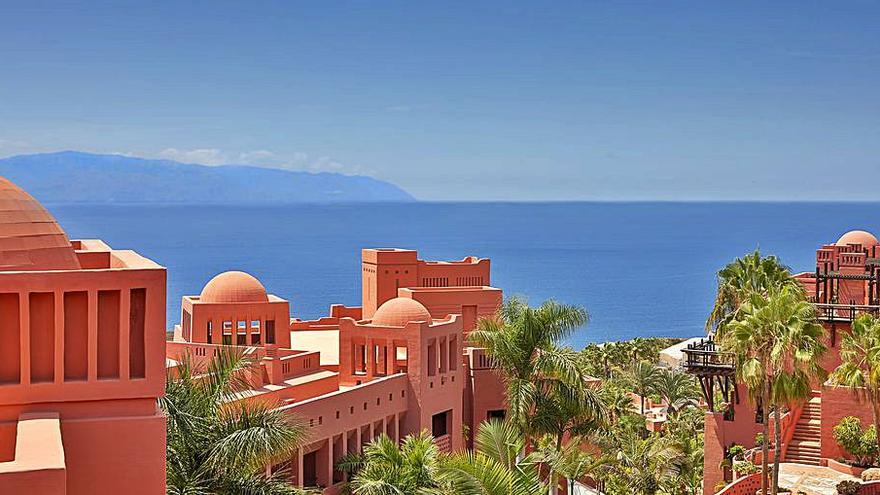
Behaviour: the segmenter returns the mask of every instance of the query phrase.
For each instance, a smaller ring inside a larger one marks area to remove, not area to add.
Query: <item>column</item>
[[[88,381],[97,381],[97,337],[98,333],[97,310],[97,290],[89,290],[88,293]]]
[[[386,374],[391,375],[395,373],[396,361],[396,349],[393,340],[389,341],[386,341],[385,349],[386,355]]]
[[[54,347],[55,351],[54,362],[54,383],[61,384],[64,379],[64,308],[63,291],[59,290],[54,290],[54,297],[55,301],[54,305],[55,337]]]
[[[375,374],[375,364],[374,341],[372,338],[367,338],[365,346],[365,367],[368,378],[372,378]]]
[[[22,291],[18,293],[19,297],[19,312],[20,334],[20,383],[28,386],[31,382],[30,322],[29,295],[28,291]]]
[[[119,329],[119,360],[120,380],[130,380],[130,374],[131,365],[130,356],[130,312],[131,292],[130,288],[121,289],[119,317],[120,318]],[[190,327],[192,327],[192,321],[190,321]]]
[[[331,435],[327,440],[326,469],[325,473],[326,479],[326,486],[332,486],[334,483],[333,477],[334,471],[334,437]]]
[[[303,455],[302,448],[297,450],[296,457],[296,462],[295,471],[296,475],[295,486],[299,487],[303,487]]]

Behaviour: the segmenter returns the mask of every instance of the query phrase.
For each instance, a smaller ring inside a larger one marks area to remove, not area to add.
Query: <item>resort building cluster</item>
[[[471,257],[449,262],[421,261],[415,251],[402,249],[364,249],[361,254],[362,304],[357,307],[331,305],[328,316],[315,320],[293,319],[289,301],[270,293],[258,279],[241,271],[226,271],[207,281],[200,294],[183,296],[180,319],[166,342],[166,269],[133,251],[112,249],[100,240],[70,240],[46,209],[16,185],[0,178],[0,494],[157,495],[165,492],[165,419],[157,403],[164,392],[165,378],[185,361],[205,365],[227,346],[249,355],[255,364],[246,377],[247,387],[234,400],[267,402],[307,423],[310,441],[289,459],[266,469],[285,469],[296,486],[321,487],[325,493],[340,493],[346,476],[336,468],[338,460],[384,434],[395,440],[427,429],[442,452],[464,450],[482,420],[505,416],[504,385],[482,349],[467,346],[467,336],[481,318],[495,315],[502,302],[502,291],[491,286],[490,260]],[[698,378],[705,397],[705,450],[703,494],[710,495],[726,482],[725,494],[755,493],[753,477],[735,479],[724,461],[734,444],[754,448],[762,414],[742,384],[737,384],[733,360],[709,338],[675,348],[683,367]],[[870,233],[853,231],[817,251],[815,270],[797,275],[821,314],[830,351],[823,366],[830,371],[840,362],[838,343],[856,315],[880,310],[880,242]],[[786,462],[830,466],[843,454],[830,432],[842,417],[852,415],[870,423],[870,409],[848,390],[818,383],[809,402],[785,414],[782,454]],[[649,429],[660,430],[662,423],[649,421]]]
[[[692,343],[684,349],[684,368],[699,379],[706,403],[703,494],[708,495],[718,492],[716,487],[728,481],[734,481],[723,493],[727,495],[755,494],[755,476],[734,480],[729,463],[729,449],[735,445],[752,448],[757,446],[756,435],[762,431],[761,405],[752,400],[745,385],[736,382],[734,359],[708,339]],[[830,373],[841,363],[840,352],[841,335],[850,331],[852,322],[860,313],[880,313],[880,241],[871,233],[856,230],[846,233],[833,243],[817,249],[815,270],[794,275],[817,308],[820,320],[826,330],[826,344],[828,350],[820,366]],[[858,417],[864,425],[872,424],[871,407],[857,396],[852,388],[835,386],[825,383],[814,383],[812,396],[806,403],[786,412],[782,418],[782,462],[812,466],[824,466],[852,475],[855,470],[838,462],[846,454],[834,439],[832,429],[846,416]]]
[[[479,318],[495,314],[502,301],[502,291],[490,285],[490,261],[472,257],[450,262],[422,261],[412,249],[364,249],[362,253],[362,307],[331,306],[329,316],[308,322],[291,317],[289,302],[270,293],[254,276],[238,271],[223,272],[207,282],[200,294],[183,297],[181,316],[170,341],[165,342],[166,270],[132,251],[115,250],[98,240],[70,240],[48,211],[19,187],[0,179],[0,480],[0,493],[93,495],[126,493],[157,495],[165,492],[165,421],[156,401],[163,393],[166,374],[186,359],[197,366],[215,357],[224,346],[233,346],[252,357],[256,365],[246,378],[250,387],[235,399],[268,401],[308,423],[310,442],[292,458],[272,468],[286,468],[294,485],[325,488],[325,493],[339,493],[344,474],[335,469],[336,462],[383,433],[396,440],[408,434],[429,430],[441,451],[464,449],[465,427],[472,429],[485,419],[504,415],[503,386],[480,349],[467,348],[466,337]]]

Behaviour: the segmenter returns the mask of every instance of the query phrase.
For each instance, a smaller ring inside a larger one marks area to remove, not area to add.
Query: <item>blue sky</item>
[[[48,2],[0,0],[0,156],[63,149],[121,153],[211,164],[230,162],[287,168],[369,174],[398,184],[423,200],[698,199],[876,199],[880,174],[880,5],[876,2],[395,2],[373,1],[337,2]]]

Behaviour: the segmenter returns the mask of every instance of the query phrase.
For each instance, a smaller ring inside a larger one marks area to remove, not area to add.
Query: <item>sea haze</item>
[[[568,340],[576,348],[589,342],[632,338],[638,336],[692,336],[701,334],[713,298],[716,271],[728,261],[755,248],[778,255],[796,271],[813,271],[816,250],[821,244],[834,242],[844,231],[857,228],[880,232],[880,203],[423,203],[389,204],[363,204],[259,206],[102,206],[47,204],[72,238],[101,238],[117,249],[134,249],[168,268],[168,327],[179,321],[181,295],[197,293],[214,274],[229,269],[245,270],[257,276],[271,292],[290,300],[293,315],[311,319],[325,314],[332,303],[360,305],[360,249],[364,247],[397,247],[418,249],[423,259],[459,259],[469,254],[492,259],[492,283],[510,295],[523,295],[535,304],[550,298],[587,307],[592,321]]]

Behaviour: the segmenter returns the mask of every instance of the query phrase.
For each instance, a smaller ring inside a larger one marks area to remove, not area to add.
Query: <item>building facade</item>
[[[836,243],[824,245],[817,250],[815,270],[794,275],[806,291],[810,300],[816,307],[819,318],[826,330],[825,343],[828,349],[821,366],[830,373],[841,363],[840,354],[841,336],[850,331],[853,319],[864,312],[880,314],[880,241],[871,233],[857,230],[843,234]],[[705,416],[705,447],[703,491],[705,495],[716,493],[716,487],[731,480],[732,474],[723,461],[728,458],[728,450],[734,443],[749,448],[755,447],[757,434],[762,431],[761,406],[750,399],[746,386],[736,382],[732,357],[710,340],[690,344],[685,350],[685,368],[699,378],[709,409]],[[814,384],[812,396],[806,403],[796,406],[782,417],[782,461],[811,465],[830,465],[846,455],[833,438],[832,430],[844,416],[857,416],[866,425],[872,423],[870,406],[861,400],[852,388],[833,386],[826,382]],[[719,411],[714,405],[718,396],[723,406]]]
[[[263,401],[304,420],[309,426],[309,443],[291,458],[269,469],[287,468],[293,483],[339,493],[344,478],[334,465],[344,454],[357,451],[382,433],[396,440],[408,434],[429,430],[441,451],[461,450],[470,440],[469,432],[484,419],[504,414],[503,386],[480,350],[467,347],[466,336],[480,317],[494,315],[502,302],[502,291],[490,286],[490,260],[470,257],[452,262],[422,261],[414,250],[365,248],[362,253],[363,303],[361,307],[331,306],[329,316],[307,321],[291,318],[290,302],[269,293],[255,277],[239,271],[224,272],[209,280],[199,295],[183,296],[180,320],[166,343],[166,269],[130,250],[114,250],[99,240],[70,240],[55,220],[32,196],[0,177],[0,489],[0,493],[31,493],[44,495],[161,494],[165,492],[165,419],[158,405],[166,378],[185,356],[196,364],[208,362],[225,347],[237,348],[257,364],[243,377],[249,385],[234,401]]]
[[[165,488],[165,421],[156,401],[164,393],[166,269],[132,251],[115,250],[98,240],[69,240],[54,218],[33,198],[9,181],[0,178],[0,381],[0,493],[61,495],[162,494]]]
[[[309,423],[309,443],[286,462],[274,467],[287,469],[296,486],[321,487],[327,494],[341,491],[345,476],[334,467],[345,454],[358,451],[382,433],[397,441],[409,434],[429,431],[442,452],[460,450],[469,444],[472,432],[483,420],[504,415],[504,390],[499,377],[479,349],[468,348],[466,338],[481,317],[495,315],[502,302],[502,291],[490,286],[490,260],[470,257],[452,262],[422,261],[415,251],[400,249],[363,249],[362,254],[362,307],[331,306],[328,317],[305,321],[290,317],[289,302],[270,294],[256,278],[243,272],[224,272],[207,283],[200,295],[183,297],[180,323],[175,327],[173,340],[166,346],[170,366],[186,355],[198,362],[210,360],[224,346],[240,347],[259,365],[249,378],[251,389],[243,393],[240,400],[263,400]]]

